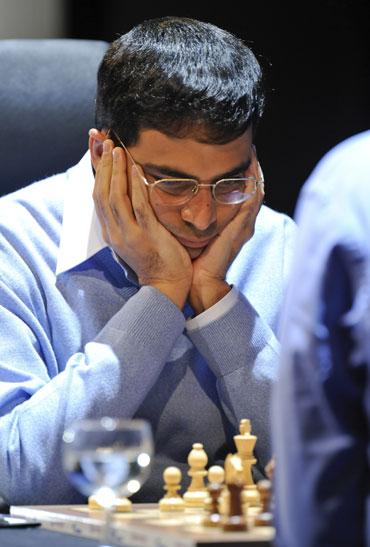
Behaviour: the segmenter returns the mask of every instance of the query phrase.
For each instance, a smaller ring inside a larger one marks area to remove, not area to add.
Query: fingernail
[[[110,142],[109,144],[108,140],[104,140],[103,145],[103,150],[105,153],[109,152],[110,146]]]

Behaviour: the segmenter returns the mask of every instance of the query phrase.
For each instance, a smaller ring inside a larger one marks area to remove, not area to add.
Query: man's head
[[[249,126],[255,126],[263,111],[264,99],[261,82],[262,76],[259,64],[251,51],[241,40],[211,24],[190,19],[175,17],[167,17],[145,21],[115,41],[108,50],[99,69],[96,111],[96,126],[100,129],[113,129],[129,147],[136,143],[140,130],[155,129],[169,136],[182,137],[191,137],[197,141],[218,144],[229,142],[244,133]]]
[[[116,146],[124,146],[143,170],[148,181],[178,177],[194,179],[206,186],[194,194],[190,201],[179,207],[166,207],[151,183],[148,189],[150,202],[160,223],[168,229],[188,251],[194,260],[239,212],[240,204],[221,204],[213,198],[211,189],[218,180],[228,178],[259,177],[259,170],[252,144],[256,123],[262,114],[264,102],[261,81],[261,69],[252,52],[238,39],[229,33],[210,24],[184,18],[168,17],[143,22],[114,42],[107,52],[99,69],[96,114],[96,128],[90,135],[90,147],[93,165],[96,170],[101,157],[103,140],[109,136]]]

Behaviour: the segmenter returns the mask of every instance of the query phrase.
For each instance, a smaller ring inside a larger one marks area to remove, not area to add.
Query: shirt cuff
[[[188,332],[191,332],[206,326],[228,313],[238,300],[239,291],[233,286],[230,291],[220,300],[215,304],[194,318],[188,319],[186,322],[186,328]]]
[[[135,285],[139,286],[139,284],[138,279],[136,274],[121,258],[114,250],[113,248],[109,247],[113,258],[119,265],[122,269],[126,277],[129,281]]]

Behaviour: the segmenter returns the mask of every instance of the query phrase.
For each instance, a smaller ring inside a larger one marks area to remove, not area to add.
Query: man
[[[283,315],[281,372],[274,395],[273,418],[274,446],[276,454],[275,478],[278,545],[286,547],[357,546],[370,545],[369,508],[369,378],[370,356],[370,158],[370,131],[356,136],[339,145],[322,160],[303,189],[298,206],[299,235],[297,239],[297,252],[285,310]]]
[[[293,221],[261,205],[264,193],[262,175],[253,144],[253,134],[262,111],[261,70],[252,52],[237,38],[210,24],[175,17],[146,21],[112,44],[99,69],[95,128],[90,131],[88,155],[66,173],[31,186],[1,200],[1,388],[0,491],[10,503],[70,503],[82,499],[63,476],[60,458],[62,431],[75,419],[101,416],[138,417],[150,420],[157,452],[151,475],[136,499],[156,502],[163,494],[162,471],[173,463],[187,472],[187,457],[193,442],[203,442],[211,465],[235,449],[232,438],[242,417],[250,418],[258,438],[257,456],[261,470],[270,456],[268,399],[279,351],[276,330],[290,255]]]

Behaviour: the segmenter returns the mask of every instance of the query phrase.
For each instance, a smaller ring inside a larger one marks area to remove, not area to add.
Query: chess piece
[[[224,521],[223,528],[226,531],[243,531],[247,530],[247,525],[242,506],[242,499],[241,495],[243,490],[243,468],[241,458],[236,454],[230,454],[226,457],[225,464],[225,479],[229,494],[229,503],[228,514]]]
[[[188,457],[188,463],[190,467],[188,474],[191,478],[191,483],[183,498],[187,507],[204,508],[208,497],[208,493],[204,483],[204,479],[207,474],[206,467],[208,460],[207,455],[203,448],[203,444],[199,443],[194,443]]]
[[[220,496],[224,488],[223,482],[224,480],[224,471],[222,467],[216,465],[211,467],[208,471],[208,479],[209,483],[208,488],[208,492],[210,500],[209,514],[205,517],[203,521],[203,525],[209,527],[216,527],[221,525],[222,518],[220,513],[219,502]]]
[[[254,483],[252,475],[252,465],[256,463],[256,460],[253,454],[253,450],[257,440],[256,436],[251,434],[251,427],[250,420],[246,419],[242,419],[240,422],[240,433],[233,437],[237,449],[237,453],[242,461],[243,471],[243,477],[242,481],[244,486],[242,497],[243,505],[260,507],[260,497],[256,486]]]
[[[231,483],[227,485],[230,496],[229,509],[229,513],[223,525],[223,531],[247,531],[247,526],[242,507],[241,495],[243,488],[243,484],[235,484]]]
[[[261,512],[257,514],[254,520],[254,526],[273,526],[273,517],[272,513],[270,509],[271,495],[271,491],[272,489],[270,480],[262,480],[258,482],[257,487],[260,495],[262,507]]]
[[[225,482],[228,483],[233,481],[238,483],[242,481],[242,462],[237,454],[229,454],[225,460]],[[219,510],[222,516],[226,516],[229,514],[230,498],[230,494],[229,490],[226,484],[221,493],[219,500]],[[237,470],[237,476],[235,474]]]
[[[159,511],[181,511],[185,509],[185,503],[184,501],[178,492],[181,486],[181,481],[182,475],[180,469],[176,467],[172,466],[166,468],[163,474],[163,478],[165,483],[164,488],[166,492],[165,496],[159,501]]]
[[[220,466],[216,465],[209,467],[208,474],[208,482],[211,483],[223,484],[224,483],[225,475],[224,469]]]
[[[113,506],[115,512],[132,512],[132,502],[128,498],[124,497],[116,498]],[[98,501],[96,495],[92,495],[88,497],[88,508],[91,510],[100,510],[104,508]]]
[[[220,497],[218,501],[219,509],[221,515],[227,515],[229,511],[229,491],[227,487],[225,485],[220,495]]]
[[[273,478],[275,466],[275,457],[273,456],[268,462],[265,467],[264,470],[267,477],[270,481],[273,481]]]

